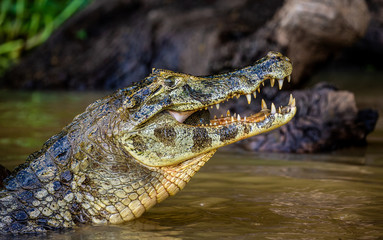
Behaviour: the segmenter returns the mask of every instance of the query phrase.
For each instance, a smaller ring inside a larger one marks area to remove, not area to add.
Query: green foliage
[[[87,5],[92,0],[0,0],[0,77],[7,68],[21,56],[23,52],[27,51],[33,48],[47,40],[54,30],[59,26],[73,14],[80,9]],[[84,37],[83,33],[80,37]]]
[[[87,37],[87,32],[83,29],[80,30],[76,32],[76,37],[80,40],[85,40]]]

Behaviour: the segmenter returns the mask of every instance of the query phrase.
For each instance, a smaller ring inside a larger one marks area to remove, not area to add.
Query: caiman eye
[[[177,78],[173,76],[170,76],[164,79],[164,85],[169,88],[172,88],[176,86],[177,82]]]

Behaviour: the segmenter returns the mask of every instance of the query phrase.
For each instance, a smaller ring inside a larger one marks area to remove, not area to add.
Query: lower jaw
[[[257,123],[263,121],[271,115],[274,114],[288,114],[292,106],[296,107],[295,106],[295,99],[290,94],[290,98],[287,106],[283,106],[276,108],[273,102],[270,106],[269,110],[266,103],[263,99],[261,102],[261,109],[259,112],[246,116],[235,113],[231,114],[230,110],[227,110],[224,114],[220,114],[220,118],[215,115],[212,120],[208,109],[204,109],[200,110],[183,112],[169,111],[169,112],[175,119],[181,123],[194,126],[214,126],[225,125],[233,123]],[[212,112],[217,114],[218,109],[211,109],[211,113]],[[225,104],[222,104],[221,111],[219,112],[224,112],[223,109],[225,109]]]

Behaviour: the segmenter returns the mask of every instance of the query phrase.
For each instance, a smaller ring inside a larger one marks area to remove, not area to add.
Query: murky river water
[[[114,226],[82,226],[62,233],[55,232],[42,236],[29,236],[28,239],[190,239],[383,239],[383,128],[381,120],[377,129],[369,138],[369,144],[367,148],[348,149],[332,153],[309,155],[283,154],[266,154],[232,153],[220,151],[196,174],[184,190],[153,208],[139,219],[125,224]],[[0,95],[0,162],[10,169],[25,161],[28,154],[40,148],[43,142],[72,120],[76,114],[82,112],[89,103],[106,94],[102,93],[77,93],[43,92],[27,93],[2,91]],[[377,98],[379,93],[374,96],[368,95],[361,96],[360,104],[380,108],[382,100]]]

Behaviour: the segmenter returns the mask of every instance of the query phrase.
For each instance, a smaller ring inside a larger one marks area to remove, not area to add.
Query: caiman
[[[15,234],[44,232],[50,229],[60,229],[72,227],[79,223],[108,224],[116,224],[136,219],[153,206],[181,190],[196,172],[211,158],[218,148],[249,137],[272,130],[288,122],[296,112],[295,99],[291,96],[288,104],[277,108],[272,103],[269,109],[263,100],[261,112],[247,116],[233,115],[228,112],[226,116],[211,118],[208,110],[231,98],[245,95],[249,103],[267,79],[273,87],[277,80],[280,90],[285,79],[290,80],[292,65],[288,58],[276,52],[271,52],[253,65],[232,72],[204,77],[197,77],[165,70],[153,69],[152,73],[141,82],[120,90],[89,105],[84,113],[80,114],[58,134],[52,137],[43,145],[42,149],[30,155],[25,163],[17,167],[4,181],[4,186],[0,193],[0,233],[11,233]]]

